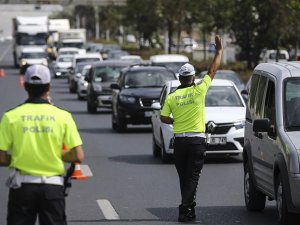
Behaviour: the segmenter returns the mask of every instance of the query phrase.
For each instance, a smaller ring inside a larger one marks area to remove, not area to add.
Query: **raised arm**
[[[221,39],[217,34],[215,38],[216,49],[214,58],[210,66],[208,71],[208,75],[209,75],[211,79],[213,79],[219,66],[221,62],[222,52],[222,41]]]

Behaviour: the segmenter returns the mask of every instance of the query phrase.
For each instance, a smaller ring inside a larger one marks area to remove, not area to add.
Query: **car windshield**
[[[207,92],[205,100],[205,105],[208,107],[243,107],[243,104],[241,99],[236,90],[233,86],[210,86],[210,87]]]
[[[288,79],[285,83],[285,94],[284,99],[285,119],[285,125],[288,130],[300,130],[300,78],[290,78],[292,79]]]
[[[33,52],[29,53],[22,53],[21,58],[34,59],[45,58],[47,57],[46,53],[42,52]]]
[[[182,65],[183,65],[187,62],[166,62],[162,63],[153,63],[153,65],[160,66],[164,66],[166,67],[175,73],[179,73],[178,72]]]
[[[89,64],[86,64],[82,63],[84,64],[77,64],[75,68],[75,75],[77,73],[81,73],[83,68],[85,68],[83,67]]]
[[[101,60],[98,58],[77,58],[76,61],[77,63],[84,62],[96,62]]]
[[[163,86],[167,80],[168,81],[176,79],[175,75],[171,72],[166,70],[165,71],[161,70],[154,71],[148,70],[144,70],[146,71],[132,71],[128,73],[127,74],[125,78],[125,88],[130,88],[151,87],[163,87]]]
[[[282,53],[279,53],[278,55],[278,59],[286,59],[286,55]],[[276,60],[276,57],[277,53],[275,52],[273,53],[271,53],[269,57],[271,59]]]
[[[16,38],[16,42],[20,45],[47,45],[46,39],[47,35],[46,33],[42,33],[34,35],[30,35],[22,33],[18,33]]]
[[[75,43],[69,42],[67,43],[62,43],[62,46],[60,47],[70,47],[79,48],[79,49],[83,47],[83,43],[77,43],[73,42]]]
[[[117,67],[108,66],[104,67],[97,67],[94,69],[93,76],[93,80],[96,82],[116,82],[118,78],[123,67]]]
[[[73,58],[74,57],[59,57],[58,60],[58,62],[71,62]]]
[[[59,55],[71,55],[78,54],[78,51],[63,51],[59,52]]]

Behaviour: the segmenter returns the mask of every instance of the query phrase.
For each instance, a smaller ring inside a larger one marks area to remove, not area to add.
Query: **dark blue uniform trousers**
[[[41,184],[23,183],[21,187],[17,189],[10,188],[9,192],[8,209],[7,221],[7,225],[35,225],[36,220],[38,215],[39,223],[41,225],[66,225],[65,204],[65,199],[63,191],[63,186],[59,185],[45,184]]]
[[[189,207],[193,206],[195,201],[198,183],[201,171],[203,167],[206,147],[205,138],[199,137],[176,137],[174,141],[174,160],[175,166],[179,176],[180,186],[181,191],[182,205]]]

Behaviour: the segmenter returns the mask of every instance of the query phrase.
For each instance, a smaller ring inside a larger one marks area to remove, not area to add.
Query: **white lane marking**
[[[120,218],[119,216],[109,201],[104,199],[99,199],[101,200],[97,200],[98,205],[100,208],[105,218],[105,219],[110,220],[120,220]]]
[[[91,170],[88,165],[82,165],[81,163],[81,168],[83,175],[90,177],[94,175],[93,174]]]
[[[8,45],[6,49],[0,57],[0,63],[4,57],[4,55],[5,57],[7,53],[12,46],[11,44],[9,45]]]

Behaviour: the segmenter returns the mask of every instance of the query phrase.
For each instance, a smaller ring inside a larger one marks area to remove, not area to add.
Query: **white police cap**
[[[28,67],[25,74],[25,83],[34,84],[46,84],[50,83],[51,79],[51,75],[50,71],[47,66],[41,65],[33,65],[29,67]]]
[[[179,76],[188,76],[195,75],[195,70],[193,66],[191,64],[187,63],[183,65],[179,70]]]

